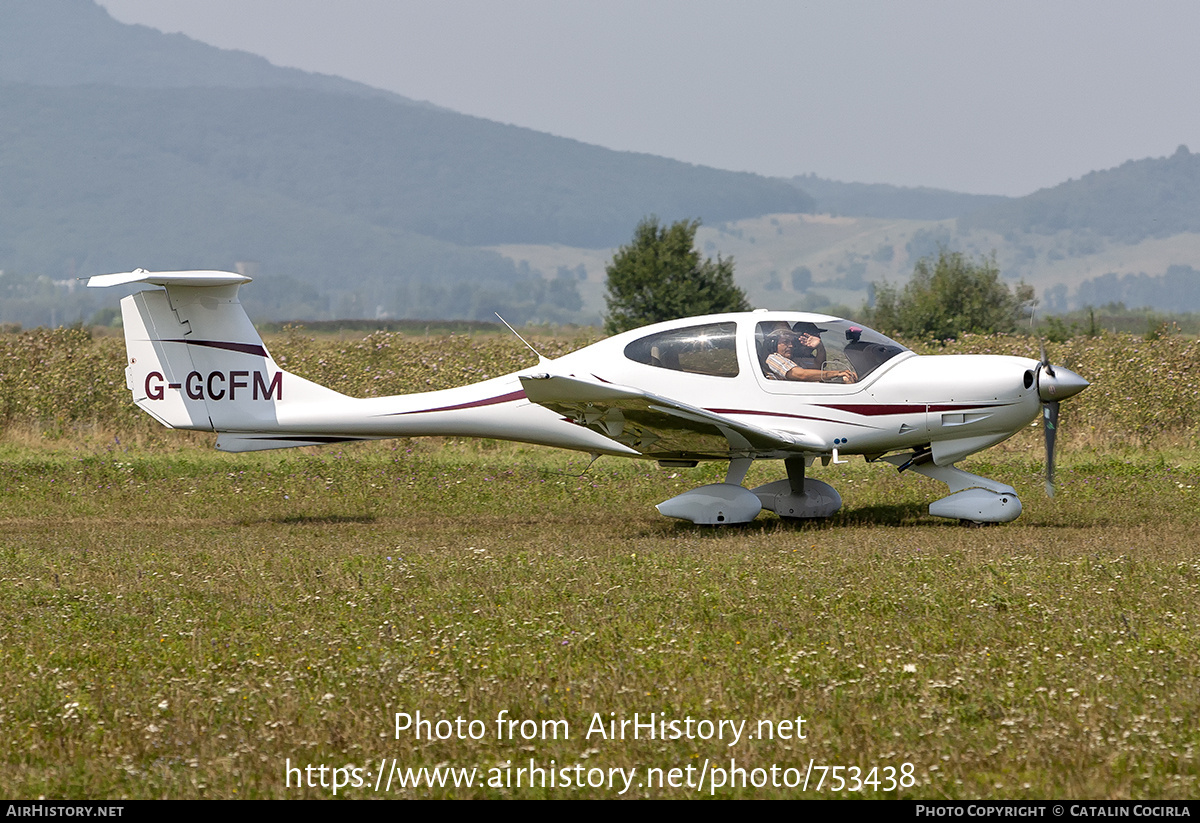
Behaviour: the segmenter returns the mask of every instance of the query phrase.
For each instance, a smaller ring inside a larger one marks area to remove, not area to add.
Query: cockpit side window
[[[894,341],[870,329],[848,321],[831,318],[820,322],[774,320],[757,323],[755,341],[763,374],[768,379],[779,379],[847,383],[858,382],[888,360],[907,349]]]
[[[724,377],[736,377],[739,372],[736,350],[736,323],[729,322],[694,326],[655,333],[638,339],[627,345],[624,351],[626,357],[637,362],[657,367],[690,373]]]

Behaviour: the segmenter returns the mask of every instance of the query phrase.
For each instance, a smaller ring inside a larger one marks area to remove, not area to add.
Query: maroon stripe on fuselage
[[[869,404],[829,404],[822,407],[865,416],[878,416],[932,412],[960,411],[990,409],[1009,404],[998,403],[994,404],[966,403],[962,404],[927,404],[911,403],[909,404],[887,404],[883,405]]]
[[[180,339],[164,339],[163,342],[181,343],[189,345],[220,349],[269,358],[269,354],[265,348],[261,345],[220,341],[215,341]]]
[[[710,408],[706,410],[716,414],[751,415],[788,418],[802,420],[809,420],[826,423],[836,422],[842,425],[865,427],[872,428],[866,424],[830,420],[830,418],[807,415],[800,415],[778,412],[757,410]]]
[[[868,417],[906,414],[923,414],[929,412],[939,412],[994,409],[1008,404],[983,405],[979,404],[892,404],[885,405],[863,404],[837,404],[833,405],[818,405],[817,408],[825,408]],[[718,414],[751,415],[789,418],[803,420],[811,420],[842,425],[870,427],[866,424],[834,420],[829,418],[810,415],[801,415],[770,411],[726,408],[709,408],[706,410]]]
[[[429,409],[424,409],[393,413],[383,416],[397,416],[413,414],[419,414],[459,410],[482,407],[525,399],[525,393],[522,389],[500,396],[448,406]]]

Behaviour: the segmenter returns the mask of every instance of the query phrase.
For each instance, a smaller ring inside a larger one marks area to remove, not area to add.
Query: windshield
[[[760,365],[766,378],[817,382],[851,383],[860,381],[888,360],[907,349],[889,338],[858,323],[832,318],[815,322],[778,320],[757,323],[755,339]]]

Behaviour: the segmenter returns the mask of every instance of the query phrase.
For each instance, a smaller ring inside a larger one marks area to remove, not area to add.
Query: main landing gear
[[[704,525],[725,525],[751,522],[764,508],[786,519],[817,519],[830,517],[841,508],[842,501],[838,492],[829,484],[805,477],[806,461],[801,456],[784,460],[788,477],[749,490],[741,485],[752,461],[746,457],[731,460],[725,482],[706,485],[683,493],[656,506],[660,514]],[[929,513],[934,516],[960,520],[965,524],[978,525],[1010,522],[1021,515],[1023,505],[1012,486],[966,472],[953,465],[937,466],[928,451],[881,457],[902,471],[910,470],[946,484],[952,494],[930,504]]]
[[[767,509],[786,519],[813,519],[830,517],[842,507],[841,497],[833,487],[823,482],[805,477],[806,460],[800,456],[784,460],[788,477],[750,490],[741,485],[752,461],[748,457],[731,460],[725,482],[698,487],[657,505],[657,510],[663,515],[708,525],[744,523],[754,520],[762,509]]]

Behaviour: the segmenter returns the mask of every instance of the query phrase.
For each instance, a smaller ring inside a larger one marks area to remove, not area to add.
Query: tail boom
[[[95,276],[87,284],[94,287],[139,284],[164,287],[137,292],[121,300],[127,351],[126,383],[137,406],[170,428],[218,432],[217,449],[237,452],[395,437],[435,435],[483,437],[521,441],[599,453],[637,455],[635,451],[528,401],[516,374],[454,389],[380,398],[351,398],[279,368],[238,301],[238,289],[251,278],[224,272],[136,272]]]

